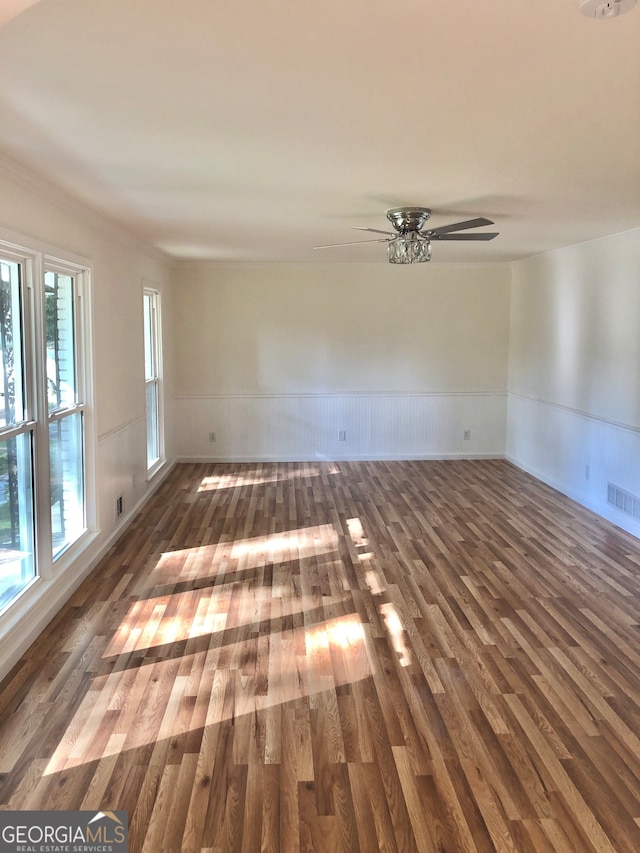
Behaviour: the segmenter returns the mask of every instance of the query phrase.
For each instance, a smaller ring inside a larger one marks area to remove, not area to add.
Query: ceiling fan
[[[488,241],[498,236],[498,232],[458,233],[474,228],[495,224],[490,220],[482,217],[446,225],[432,229],[423,229],[424,224],[431,216],[430,209],[419,207],[402,207],[388,210],[386,214],[396,233],[371,228],[354,226],[356,230],[386,235],[377,239],[325,245],[313,247],[319,249],[368,243],[388,243],[388,259],[390,263],[407,264],[427,262],[431,259],[431,242],[437,240],[460,241]]]

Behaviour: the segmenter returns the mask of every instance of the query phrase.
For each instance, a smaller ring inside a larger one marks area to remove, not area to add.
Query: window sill
[[[165,468],[167,464],[167,459],[160,459],[149,469],[147,471],[146,478],[146,482],[151,482],[155,478],[157,474]]]

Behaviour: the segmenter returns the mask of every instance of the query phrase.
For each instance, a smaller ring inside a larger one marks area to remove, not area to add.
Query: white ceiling
[[[386,209],[406,204],[431,207],[432,227],[480,215],[494,220],[501,236],[489,243],[435,243],[434,261],[508,261],[640,226],[640,7],[615,19],[593,20],[579,14],[579,0],[409,0],[397,5],[384,0],[253,0],[240,4],[208,0],[45,0],[4,0],[9,7],[29,6],[0,27],[0,149],[14,161],[43,176],[151,244],[176,257],[233,260],[386,262],[385,246],[380,244],[314,251],[313,245],[365,238],[351,226],[387,228]]]

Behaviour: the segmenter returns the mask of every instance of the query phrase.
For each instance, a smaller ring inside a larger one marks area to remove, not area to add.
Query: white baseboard
[[[612,422],[561,406],[516,395],[509,395],[506,459],[523,470],[634,536],[640,537],[640,521],[608,502],[609,483],[634,495],[640,495],[640,429]]]
[[[471,453],[467,454],[457,453],[423,454],[389,454],[335,455],[330,457],[320,456],[301,458],[297,456],[235,456],[231,457],[213,456],[189,456],[179,457],[176,461],[180,463],[236,463],[240,464],[263,463],[302,463],[325,462],[358,461],[423,461],[481,459],[504,459],[504,453],[489,453]]]
[[[50,580],[36,579],[15,602],[0,616],[0,645],[2,652],[0,663],[0,681],[6,676],[81,584],[90,574],[128,527],[137,513],[151,497],[172,469],[176,462],[171,462],[154,479],[148,491],[122,518],[118,526],[106,540],[101,543],[99,530],[89,537],[75,560],[60,576]]]

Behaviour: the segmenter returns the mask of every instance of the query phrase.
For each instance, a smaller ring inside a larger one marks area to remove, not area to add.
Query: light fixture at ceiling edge
[[[580,10],[583,15],[595,18],[609,18],[617,16],[633,9],[636,4],[637,0],[581,0]]]
[[[415,231],[410,231],[392,239],[388,244],[388,257],[389,263],[400,264],[407,264],[422,263],[430,261],[431,257],[431,243],[428,237],[421,235]]]

